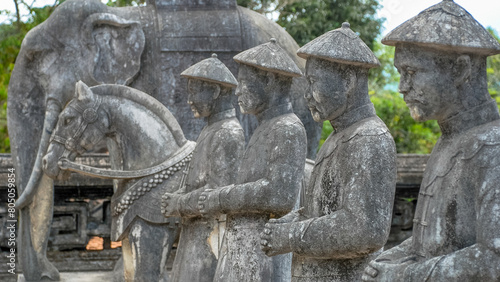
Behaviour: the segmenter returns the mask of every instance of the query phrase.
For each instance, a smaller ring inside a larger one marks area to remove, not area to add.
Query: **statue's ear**
[[[349,95],[353,94],[355,89],[356,89],[358,78],[356,71],[350,66],[346,65],[341,65],[340,71],[343,72],[342,79],[343,77],[342,82],[344,86],[346,94],[349,96]]]
[[[454,73],[454,77],[455,77],[454,83],[457,87],[461,86],[469,80],[471,76],[472,69],[471,60],[469,56],[467,55],[462,55],[457,58],[457,59],[455,63]]]
[[[138,22],[126,20],[115,15],[107,13],[97,13],[89,16],[84,22],[82,26],[82,39],[84,46],[89,52],[91,64],[90,74],[98,84],[116,84],[127,85],[131,83],[140,70],[140,63],[141,57],[145,44],[145,38],[143,30]]]
[[[215,83],[214,86],[215,84],[215,88],[214,93],[212,99],[214,100],[218,98],[220,96],[221,92],[221,88],[219,84]]]
[[[76,83],[75,92],[75,98],[83,102],[92,101],[93,99],[94,94],[93,93],[87,85],[81,81],[79,81]]]

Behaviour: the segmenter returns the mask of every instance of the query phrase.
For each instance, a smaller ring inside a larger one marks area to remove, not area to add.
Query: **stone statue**
[[[297,51],[298,55],[306,59],[306,77],[309,82],[309,89],[305,95],[313,118],[318,122],[329,120],[335,130],[327,139],[318,153],[308,187],[302,190],[300,201],[301,209],[294,211],[279,219],[271,219],[266,225],[262,235],[262,249],[270,256],[289,252],[293,252],[292,281],[359,281],[368,262],[374,258],[374,253],[383,247],[389,235],[396,180],[396,156],[395,143],[386,126],[376,115],[368,94],[368,69],[381,65],[368,47],[350,28],[349,23],[343,23],[341,28],[330,31],[308,43]]]
[[[75,84],[80,80],[90,86],[102,84],[119,84],[133,87],[151,95],[169,108],[180,123],[187,139],[196,139],[204,125],[202,120],[193,117],[186,102],[186,84],[180,82],[180,73],[194,63],[206,58],[215,51],[219,52],[219,58],[236,74],[238,65],[232,60],[233,56],[242,51],[268,41],[271,36],[279,39],[283,47],[299,65],[304,65],[294,53],[299,47],[285,30],[262,15],[236,5],[236,0],[146,0],[147,6],[116,8],[107,6],[98,0],[68,0],[57,7],[49,18],[28,33],[23,41],[9,84],[8,107],[8,127],[16,175],[16,185],[19,197],[15,207],[20,208],[19,257],[21,265],[30,266],[23,269],[23,273],[28,280],[38,280],[44,277],[55,280],[59,278],[58,272],[45,256],[52,218],[53,194],[53,180],[44,174],[42,168],[42,157],[46,154],[51,133],[54,129],[62,109],[73,97]],[[294,109],[305,125],[310,119],[303,97],[303,78],[295,78],[291,90]],[[321,128],[317,126],[307,126],[310,139],[310,157],[315,154]],[[246,135],[250,136],[257,122],[237,111]]]
[[[398,27],[386,36],[381,42],[396,47],[394,64],[401,74],[399,90],[403,95],[412,116],[416,121],[437,120],[442,133],[431,154],[427,164],[420,190],[415,215],[412,236],[401,244],[384,252],[365,269],[363,281],[500,281],[500,118],[497,105],[488,92],[486,66],[486,60],[488,56],[500,53],[500,44],[465,10],[451,0],[446,0],[427,9]]]
[[[188,102],[196,118],[204,118],[207,122],[198,138],[189,169],[185,187],[176,194],[167,193],[163,196],[162,205],[162,211],[165,216],[182,216],[181,232],[171,276],[172,281],[212,281],[216,270],[219,246],[225,226],[225,215],[221,216],[221,222],[216,217],[202,217],[198,207],[198,199],[203,191],[232,184],[236,181],[237,171],[245,146],[245,137],[241,126],[235,115],[235,111],[232,101],[232,89],[236,87],[238,83],[227,67],[213,54],[211,58],[203,60],[182,72],[181,76],[188,78]]]
[[[111,200],[111,240],[122,241],[123,269],[116,277],[124,276],[126,281],[166,281],[167,273],[164,266],[174,242],[178,235],[176,224],[163,216],[160,211],[161,197],[164,193],[179,190],[185,180],[195,143],[186,139],[177,121],[167,108],[146,93],[129,87],[117,85],[102,85],[89,88],[82,82],[77,82],[76,95],[66,106],[61,113],[56,127],[52,135],[47,154],[43,159],[44,170],[47,175],[54,178],[74,171],[95,177],[117,179],[117,188]],[[73,163],[75,158],[85,152],[91,150],[104,138],[107,142],[112,170],[104,170]]]
[[[301,76],[301,71],[277,43],[274,38],[270,42],[247,50],[235,56],[234,60],[240,64],[236,93],[242,113],[255,115],[260,123],[251,138],[245,151],[235,184],[203,192],[199,199],[200,212],[205,215],[227,214],[226,230],[220,254],[214,281],[289,281],[289,266],[285,257],[272,260],[261,251],[259,234],[271,216],[281,216],[292,210],[301,185],[306,155],[306,134],[302,123],[292,111],[289,92],[293,77]]]

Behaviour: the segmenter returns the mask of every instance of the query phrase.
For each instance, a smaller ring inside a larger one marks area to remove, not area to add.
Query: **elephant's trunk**
[[[56,125],[61,108],[57,102],[53,100],[48,100],[47,103],[46,111],[42,136],[40,142],[39,147],[33,169],[31,173],[30,178],[26,187],[20,196],[16,204],[16,208],[21,209],[30,204],[32,200],[39,185],[40,180],[43,174],[42,165],[42,160],[47,150],[52,132]]]

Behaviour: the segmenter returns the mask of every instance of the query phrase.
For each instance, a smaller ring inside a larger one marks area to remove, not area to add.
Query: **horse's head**
[[[109,131],[109,120],[108,116],[101,106],[101,97],[93,93],[87,85],[80,81],[76,85],[75,96],[66,106],[59,116],[57,126],[52,134],[50,144],[47,153],[43,159],[43,169],[48,176],[54,178],[59,177],[63,180],[69,176],[69,171],[66,171],[60,175],[59,160],[66,159],[72,161],[78,156],[91,149],[102,140]]]

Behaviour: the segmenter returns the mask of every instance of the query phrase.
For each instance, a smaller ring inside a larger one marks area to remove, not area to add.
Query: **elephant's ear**
[[[82,26],[82,41],[86,50],[90,51],[90,56],[89,60],[92,60],[90,73],[98,84],[116,84],[127,85],[131,83],[140,70],[140,65],[141,55],[144,49],[145,43],[145,38],[144,33],[139,22],[126,20],[115,15],[107,13],[97,13],[89,16],[84,22]]]

